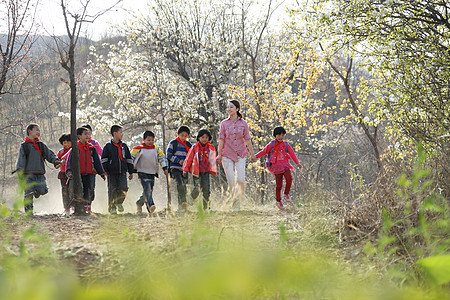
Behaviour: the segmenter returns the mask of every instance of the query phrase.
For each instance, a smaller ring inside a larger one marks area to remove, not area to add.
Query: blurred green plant
[[[428,157],[421,143],[417,145],[417,157],[414,169],[410,177],[404,174],[398,179],[397,202],[405,203],[402,217],[394,220],[390,214],[390,208],[385,208],[382,213],[383,217],[383,223],[377,239],[374,246],[370,241],[366,244],[364,251],[370,257],[379,259],[388,267],[391,274],[395,277],[413,282],[424,282],[430,285],[444,285],[450,283],[450,258],[449,254],[450,246],[450,231],[448,201],[433,188],[434,181],[428,178],[430,170],[426,168]]]
[[[75,266],[69,262],[76,257],[76,252],[69,255],[57,254],[50,238],[31,218],[2,206],[0,220],[0,299],[192,299],[325,299],[442,299],[448,296],[448,257],[443,246],[435,241],[434,223],[429,220],[441,220],[445,209],[438,209],[428,201],[422,205],[425,220],[418,223],[422,229],[414,231],[416,236],[426,230],[428,237],[423,239],[423,244],[441,249],[427,252],[435,255],[420,258],[416,264],[426,282],[434,282],[425,287],[409,280],[400,286],[386,278],[376,265],[361,263],[357,265],[343,260],[332,231],[332,217],[320,203],[313,204],[318,199],[309,199],[298,215],[298,223],[293,224],[291,219],[280,220],[278,234],[260,238],[251,231],[234,231],[219,221],[222,215],[204,212],[200,200],[197,205],[198,214],[175,215],[167,214],[165,218],[174,218],[175,222],[169,223],[167,231],[175,231],[175,238],[153,234],[124,227],[127,218],[104,217],[100,225],[102,229],[95,237],[99,243],[105,243],[105,251],[95,259],[87,269],[75,271]],[[367,247],[377,258],[390,259],[401,250],[392,233],[393,228],[404,223],[391,220],[386,210],[383,229],[376,247]],[[11,233],[19,227],[25,228],[16,239]],[[241,218],[252,218],[242,211]],[[152,221],[161,222],[165,220],[158,219]],[[242,224],[233,224],[239,228]]]

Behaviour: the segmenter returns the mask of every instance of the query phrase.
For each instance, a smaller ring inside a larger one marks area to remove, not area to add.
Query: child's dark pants
[[[67,182],[67,178],[60,178],[62,195],[64,210],[70,209],[71,203],[70,194],[70,190],[69,185]]]
[[[108,205],[109,209],[118,204],[123,204],[123,203],[125,199],[128,188],[127,184],[127,180],[126,173],[121,173],[123,174],[108,174],[107,179],[108,177]]]
[[[178,169],[171,169],[171,173],[177,184],[178,198],[178,203],[180,207],[183,203],[186,203],[186,198],[187,190],[186,186],[188,181],[188,177],[183,177],[183,171]]]
[[[82,180],[82,186],[83,198],[85,202],[86,205],[91,205],[91,204],[94,199],[95,178],[95,174],[82,174],[81,178]]]
[[[191,197],[195,200],[199,195],[201,191],[203,195],[203,208],[206,209],[208,208],[210,193],[210,174],[206,172],[199,173],[199,177],[193,177],[194,181],[194,188],[191,193]]]
[[[25,212],[31,211],[32,213],[34,208],[33,203],[33,196],[39,196],[44,195],[48,193],[48,189],[45,181],[46,179],[44,175],[42,174],[27,174],[25,175],[27,187],[25,191],[25,204],[24,206]]]

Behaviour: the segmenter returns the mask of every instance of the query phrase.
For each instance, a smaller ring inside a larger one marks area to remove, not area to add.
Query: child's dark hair
[[[240,111],[241,107],[239,101],[235,100],[230,100],[232,101],[228,101],[231,103],[238,109],[237,114],[238,117],[243,118],[243,116]]]
[[[71,135],[69,134],[62,134],[59,139],[60,144],[62,145],[64,141],[71,141]]]
[[[198,132],[197,137],[197,141],[199,141],[199,138],[204,135],[206,135],[204,134],[208,135],[208,141],[211,141],[212,137],[212,136],[209,130],[205,129],[202,129]]]
[[[90,130],[92,133],[92,127],[88,124],[84,124],[86,125],[80,126],[86,128]]]
[[[180,126],[177,132],[177,134],[179,134],[183,132],[186,132],[189,136],[190,132],[190,131],[189,127],[185,126]]]
[[[77,136],[84,134],[83,133],[83,132],[89,130],[85,127],[81,127],[77,128]]]
[[[283,127],[279,126],[280,127],[275,127],[273,133],[274,138],[277,135],[282,134],[286,134],[286,130]]]
[[[35,127],[39,127],[39,125],[35,123],[32,123],[28,125],[26,129],[27,135],[27,136],[29,135],[29,131],[33,130]]]
[[[151,131],[145,131],[143,137],[144,141],[147,137],[152,137],[154,138],[155,136],[153,132]]]
[[[110,132],[112,136],[114,136],[114,132],[118,132],[121,128],[122,130],[122,127],[118,125],[113,125],[111,128]]]

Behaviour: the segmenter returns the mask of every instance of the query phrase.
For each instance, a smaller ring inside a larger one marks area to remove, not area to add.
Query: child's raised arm
[[[271,143],[269,143],[263,148],[265,149],[263,149],[256,154],[256,157],[257,159],[268,154],[269,153],[267,153]]]

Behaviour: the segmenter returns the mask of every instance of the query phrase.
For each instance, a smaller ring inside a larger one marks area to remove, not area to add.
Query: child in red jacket
[[[62,162],[60,170],[58,174],[58,179],[60,180],[62,193],[62,197],[64,209],[64,216],[69,216],[70,214],[71,201],[69,185],[68,184],[68,178],[66,175],[66,160],[68,156],[70,150],[72,146],[71,142],[71,138],[70,134],[62,134],[59,141],[63,147],[57,154],[57,156]]]
[[[286,182],[284,193],[285,202],[290,205],[292,201],[289,194],[292,182],[291,170],[294,169],[289,162],[291,158],[297,166],[301,168],[299,161],[292,148],[284,139],[286,131],[283,127],[276,127],[274,130],[273,135],[275,139],[265,146],[265,148],[256,154],[256,158],[259,158],[267,154],[266,166],[270,172],[274,174],[276,179],[276,206],[280,209],[285,209],[281,197],[281,191],[283,183],[283,176]]]
[[[78,144],[79,158],[80,170],[82,182],[82,190],[83,198],[85,202],[85,209],[86,213],[91,213],[91,205],[94,198],[94,186],[93,182],[96,174],[100,175],[104,180],[106,179],[103,168],[101,163],[100,158],[94,146],[93,146],[88,142],[90,138],[88,130],[83,127],[77,129]],[[68,159],[68,165],[66,171],[67,176],[70,177],[72,176],[72,156],[70,152]]]
[[[210,142],[212,138],[211,133],[205,129],[199,131],[197,138],[197,142],[189,151],[182,167],[183,172],[183,176],[186,176],[188,172],[192,173],[194,181],[194,188],[191,193],[191,197],[195,200],[202,190],[203,198],[203,206],[204,210],[208,209],[210,193],[210,174],[215,175],[217,174],[216,156],[216,151],[214,147]]]

